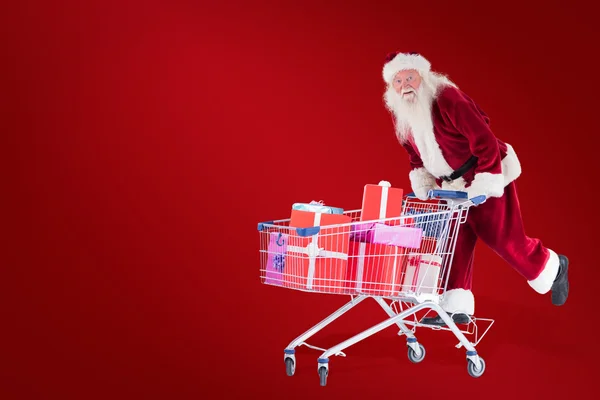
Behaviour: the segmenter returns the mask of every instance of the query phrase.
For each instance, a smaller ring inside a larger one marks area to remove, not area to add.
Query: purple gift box
[[[421,228],[401,226],[392,226],[380,223],[366,223],[362,224],[353,225],[351,229],[351,240],[358,242],[364,242],[378,244],[390,245],[407,248],[420,248],[423,232]]]
[[[350,240],[358,242],[363,242],[372,243],[372,239],[373,229],[376,223],[360,223],[362,224],[351,225]]]
[[[268,248],[268,258],[266,268],[266,276],[265,283],[281,286],[283,285],[283,272],[285,268],[285,257],[287,248],[288,236],[287,234],[277,233],[270,233],[270,240]]]

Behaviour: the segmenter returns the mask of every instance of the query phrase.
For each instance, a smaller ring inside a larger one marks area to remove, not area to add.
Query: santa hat
[[[405,53],[395,52],[387,55],[383,69],[383,80],[390,85],[394,77],[399,71],[411,69],[417,70],[422,76],[430,71],[431,65],[429,61],[419,54],[415,52]]]

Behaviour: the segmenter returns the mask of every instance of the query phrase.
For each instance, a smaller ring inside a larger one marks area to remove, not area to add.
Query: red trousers
[[[459,227],[459,232],[449,278],[447,290],[456,289],[472,290],[472,283],[474,249],[478,238],[493,250],[527,280],[530,281],[538,277],[548,261],[550,256],[550,252],[539,239],[528,237],[525,233],[515,183],[514,181],[505,187],[504,195],[499,198],[488,198],[485,203],[470,208],[467,221]]]

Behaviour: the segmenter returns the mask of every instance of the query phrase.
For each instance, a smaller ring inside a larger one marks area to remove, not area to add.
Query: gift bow
[[[382,194],[380,204],[379,215],[379,219],[383,219],[386,218],[387,205],[389,188],[392,187],[390,183],[386,181],[380,181],[378,185],[382,187]]]
[[[297,246],[288,246],[288,252],[300,253],[306,255],[311,258],[322,257],[337,258],[347,260],[349,255],[346,253],[330,251],[319,247],[317,243],[312,242],[305,247]]]
[[[327,257],[336,258],[344,260],[348,259],[348,253],[335,252],[326,250],[323,248],[319,248],[316,242],[312,242],[305,247],[297,246],[288,246],[288,252],[300,253],[309,256],[309,263],[307,281],[307,289],[312,289],[314,275],[315,273],[316,262],[316,258],[320,256],[323,257]]]

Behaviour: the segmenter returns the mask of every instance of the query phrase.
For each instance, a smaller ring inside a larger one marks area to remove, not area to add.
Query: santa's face
[[[431,116],[431,111],[433,96],[433,92],[431,89],[417,72],[413,70],[408,70],[397,73],[392,82],[387,87],[384,96],[386,107],[395,114],[396,126],[396,131],[398,138],[402,141],[406,140],[410,135],[421,135],[422,132],[431,130],[432,121]]]
[[[421,83],[421,77],[417,71],[413,69],[409,70],[404,70],[399,72],[395,75],[393,80],[392,85],[394,89],[400,96],[404,100],[410,103],[416,101],[417,92],[420,87]]]

